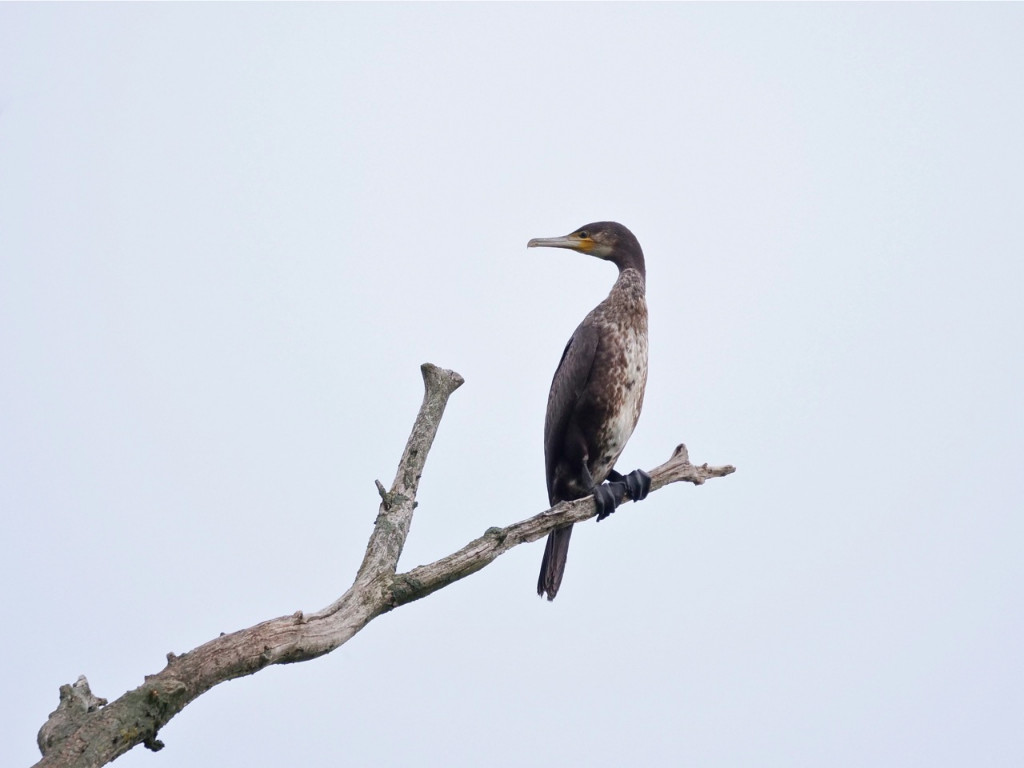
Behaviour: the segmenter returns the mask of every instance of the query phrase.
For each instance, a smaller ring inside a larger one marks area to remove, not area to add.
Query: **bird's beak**
[[[550,247],[570,249],[585,252],[591,250],[595,243],[589,238],[581,238],[575,235],[567,235],[567,236],[548,238],[536,238],[529,240],[527,247]]]

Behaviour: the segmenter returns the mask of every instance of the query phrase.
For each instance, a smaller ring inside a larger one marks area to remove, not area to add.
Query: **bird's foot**
[[[624,476],[612,469],[608,476],[608,481],[612,483],[621,483],[625,485],[625,496],[635,502],[645,499],[649,492],[651,484],[651,478],[649,474],[642,470],[638,469]]]
[[[598,523],[614,512],[618,505],[621,504],[627,491],[627,488],[624,482],[607,482],[603,484],[595,487],[593,491]]]
[[[638,469],[624,476],[612,469],[609,474],[606,482],[593,490],[598,521],[603,520],[615,511],[618,506],[627,498],[635,502],[645,499],[649,492],[651,484],[651,476],[643,470]]]
[[[635,502],[640,501],[646,498],[651,488],[651,478],[649,474],[642,470],[638,469],[630,473],[626,477],[626,481],[629,497]]]

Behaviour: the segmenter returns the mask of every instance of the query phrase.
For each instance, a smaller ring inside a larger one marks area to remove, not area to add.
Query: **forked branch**
[[[419,480],[450,395],[464,382],[461,375],[426,363],[421,367],[425,388],[424,398],[390,490],[376,481],[382,499],[365,555],[351,587],[333,603],[315,614],[294,613],[216,638],[180,656],[169,652],[164,670],[145,677],[144,684],[109,703],[93,695],[84,676],[72,685],[61,686],[60,703],[39,732],[38,741],[43,757],[36,767],[99,768],[140,743],[156,751],[164,746],[156,737],[160,729],[189,703],[217,684],[253,673],[269,665],[307,661],[338,648],[376,617],[400,605],[414,601],[482,569],[512,547],[544,537],[554,528],[588,519],[596,514],[592,497],[561,504],[525,520],[500,528],[493,528],[451,555],[401,574],[395,573],[415,508]],[[651,492],[675,482],[702,484],[708,479],[734,473],[734,467],[692,466],[684,446],[679,444],[668,461],[651,471]]]

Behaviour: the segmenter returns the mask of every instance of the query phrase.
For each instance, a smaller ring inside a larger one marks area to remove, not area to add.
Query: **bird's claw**
[[[595,487],[593,491],[598,522],[603,520],[615,511],[617,507],[627,498],[635,502],[645,499],[649,492],[651,485],[651,476],[643,470],[638,469],[624,476],[614,470],[609,473],[607,480],[604,484]]]
[[[610,472],[607,479],[609,483],[623,484],[625,487],[625,491],[624,495],[635,502],[645,499],[649,492],[651,484],[651,478],[649,474],[642,470],[638,469],[624,476],[614,470]]]
[[[618,505],[621,503],[626,492],[626,487],[624,483],[618,482],[611,482],[597,486],[594,490],[594,498],[598,522],[604,519],[614,512]]]
[[[649,474],[642,470],[638,469],[630,473],[625,478],[625,482],[627,489],[627,495],[635,502],[645,499],[649,492],[651,485],[651,478]]]

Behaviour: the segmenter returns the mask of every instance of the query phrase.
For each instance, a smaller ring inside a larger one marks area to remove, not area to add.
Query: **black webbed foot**
[[[627,490],[625,483],[619,482],[611,482],[595,487],[593,491],[598,522],[604,519],[614,512],[618,505],[621,504]]]
[[[651,479],[648,473],[642,470],[638,469],[624,476],[613,469],[608,476],[608,482],[622,484],[625,486],[625,496],[636,502],[645,499],[649,492],[651,484]]]
[[[651,485],[651,476],[643,470],[637,469],[627,475],[625,478],[628,496],[635,502],[645,499],[649,492]]]
[[[609,473],[606,483],[593,488],[598,521],[605,520],[627,497],[635,502],[645,499],[649,492],[651,484],[650,475],[642,470],[638,469],[624,476],[614,470]]]

